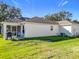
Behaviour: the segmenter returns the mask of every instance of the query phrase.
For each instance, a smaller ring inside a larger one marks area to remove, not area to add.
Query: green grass
[[[0,59],[79,59],[79,38],[75,38],[63,37],[41,37],[43,38],[40,37],[38,38],[32,38],[24,40],[18,41],[4,40],[1,38],[0,39]]]

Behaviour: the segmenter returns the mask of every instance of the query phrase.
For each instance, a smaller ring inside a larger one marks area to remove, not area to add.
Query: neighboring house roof
[[[40,18],[37,17],[33,18],[29,19],[31,20],[26,20],[26,22],[30,22],[39,23],[51,24],[58,24],[58,22],[54,21],[47,20],[43,18]]]
[[[24,20],[22,19],[26,20],[30,20],[32,18],[24,17],[19,18],[21,19]]]

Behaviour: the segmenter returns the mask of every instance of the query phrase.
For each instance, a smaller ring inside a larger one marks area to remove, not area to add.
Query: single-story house
[[[64,35],[69,36],[78,36],[79,34],[79,24],[77,23],[71,22],[66,20],[62,21],[52,21],[54,22],[47,20],[33,20],[19,21],[15,20],[17,21],[5,21],[0,23],[2,28],[1,27],[2,30],[1,31],[3,35],[3,38],[6,39],[16,39],[16,38],[20,39],[27,38],[35,37],[50,36],[59,36],[57,35],[66,36]]]
[[[44,20],[46,21],[42,20],[38,21],[40,20],[28,20],[26,21],[9,21],[1,22],[2,31],[1,29],[1,31],[3,35],[4,40],[5,39],[16,39],[16,38],[20,39],[27,38],[36,37],[49,36],[55,36],[59,35],[59,26],[57,22],[53,22],[46,20],[48,21]]]

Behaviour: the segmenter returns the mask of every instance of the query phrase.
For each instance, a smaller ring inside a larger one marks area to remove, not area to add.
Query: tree
[[[13,7],[9,9],[8,16],[6,16],[10,19],[20,18],[21,16],[20,9],[18,8]]]
[[[72,17],[72,13],[71,13],[67,11],[63,11],[59,12],[59,15],[62,20],[72,20],[70,18]]]
[[[2,21],[9,20],[13,20],[15,18],[20,18],[21,17],[21,13],[19,8],[12,7],[4,3],[0,3],[0,23]]]
[[[72,22],[79,23],[79,21],[77,20],[72,20],[74,21]]]
[[[45,18],[49,20],[55,21],[66,20],[71,20],[72,15],[73,14],[67,11],[60,11],[59,13],[55,13],[50,15],[46,15]]]
[[[6,8],[7,10],[8,5],[1,3],[0,4],[0,21],[4,21],[4,20],[7,15]]]

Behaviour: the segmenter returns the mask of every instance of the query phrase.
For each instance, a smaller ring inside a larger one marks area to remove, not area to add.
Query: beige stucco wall
[[[52,24],[48,24],[36,23],[25,23],[25,36],[26,38],[31,37],[35,37],[48,36],[57,36],[59,33],[59,29],[58,25],[54,24],[56,25]],[[51,26],[53,26],[53,30],[51,32]]]
[[[72,28],[73,36],[75,36],[79,35],[79,24],[72,24]]]

